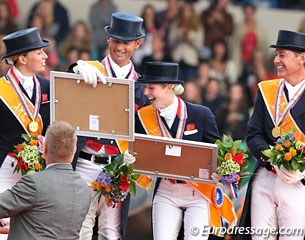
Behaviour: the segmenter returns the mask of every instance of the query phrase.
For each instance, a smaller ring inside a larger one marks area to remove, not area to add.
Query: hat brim
[[[289,50],[300,51],[304,52],[305,50],[304,46],[288,45],[271,45],[268,47],[272,48],[287,49]]]
[[[124,41],[131,41],[140,39],[146,36],[145,35],[144,33],[143,33],[137,36],[133,37],[128,37],[119,35],[116,33],[112,33],[110,30],[110,26],[106,26],[104,29],[107,35],[113,38]]]
[[[143,76],[140,76],[137,80],[137,82],[142,83],[160,84],[180,84],[184,82],[185,81],[175,79],[175,80],[167,78],[151,78]]]
[[[42,43],[38,45],[29,46],[25,48],[18,49],[18,50],[7,53],[0,58],[3,59],[19,54],[20,54],[31,51],[37,49],[43,48],[49,46],[50,44],[51,43],[47,40],[42,40]]]

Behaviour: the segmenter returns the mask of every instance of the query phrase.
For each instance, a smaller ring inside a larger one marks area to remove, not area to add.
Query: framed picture
[[[135,171],[136,172],[144,174],[167,178],[212,183],[211,174],[216,171],[217,163],[217,145],[215,144],[206,143],[170,138],[161,137],[139,134],[135,134],[135,142],[129,142],[129,151],[132,151],[136,157],[136,161],[134,165]]]
[[[90,85],[86,84],[79,74],[51,71],[50,84],[51,118],[51,122],[58,120],[62,120],[67,122],[74,126],[79,136],[85,136],[134,141],[134,81],[127,79],[106,78],[107,82],[105,85],[99,82],[95,89]]]

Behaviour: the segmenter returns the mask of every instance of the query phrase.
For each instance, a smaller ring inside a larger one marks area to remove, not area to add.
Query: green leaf
[[[135,196],[136,194],[136,187],[135,182],[131,182],[129,188],[131,194]]]
[[[266,149],[268,150],[264,150],[262,151],[263,155],[269,158],[270,158],[274,156],[274,154],[271,149]]]
[[[26,134],[21,134],[21,138],[23,138],[26,142],[30,142],[31,138],[31,137]]]
[[[140,174],[134,173],[136,174],[132,174],[131,177],[133,180],[138,180],[141,175],[142,174]]]

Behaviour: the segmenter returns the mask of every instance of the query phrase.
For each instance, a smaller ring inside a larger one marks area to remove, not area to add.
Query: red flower
[[[17,162],[18,168],[23,169],[27,171],[29,169],[27,164],[24,162],[23,161],[22,157],[18,157],[18,164]]]
[[[121,181],[119,187],[121,190],[128,190],[130,185],[127,180],[127,177],[124,173],[122,176],[121,174]]]
[[[239,165],[242,165],[244,162],[244,156],[242,152],[237,153],[235,154],[237,155],[233,156],[233,160]]]

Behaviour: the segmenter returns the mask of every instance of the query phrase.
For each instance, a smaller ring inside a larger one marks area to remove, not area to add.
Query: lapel
[[[294,119],[296,119],[305,113],[305,92],[304,92],[299,100],[296,104],[291,110],[290,112]],[[305,122],[302,123],[305,124]]]

